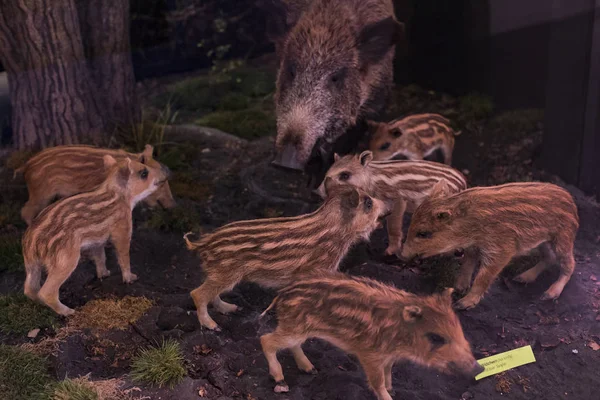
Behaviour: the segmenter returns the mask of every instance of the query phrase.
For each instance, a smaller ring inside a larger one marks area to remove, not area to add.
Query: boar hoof
[[[275,385],[274,392],[277,393],[285,393],[289,392],[289,388],[288,384],[284,381],[282,380],[283,381],[276,382],[276,387]]]
[[[553,293],[549,293],[549,291],[545,291],[547,292],[544,292],[540,298],[540,299],[544,301],[549,300],[554,300],[558,298],[558,296]]]
[[[64,306],[57,312],[61,315],[67,317],[73,315],[75,312],[76,311],[66,306]]]
[[[130,274],[123,276],[123,282],[129,284],[135,282],[138,278],[136,274],[130,273]]]
[[[317,375],[318,373],[317,369],[313,367],[313,368],[305,372],[308,374],[313,375]]]
[[[466,297],[462,299],[455,303],[454,308],[458,310],[468,310],[474,308],[477,304],[478,302],[473,299],[470,299]]]
[[[98,273],[98,279],[101,279],[109,277],[111,274],[112,273],[108,270],[104,271],[100,271],[102,272]]]

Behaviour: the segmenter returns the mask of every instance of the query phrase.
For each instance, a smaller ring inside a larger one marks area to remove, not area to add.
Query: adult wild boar
[[[320,152],[322,157],[331,163],[333,144],[336,140],[367,117],[378,113],[383,106],[393,82],[393,59],[395,51],[394,45],[404,26],[396,21],[391,0],[264,0],[263,6],[271,16],[268,34],[275,42],[279,60],[275,100],[277,117],[276,157],[273,164],[302,171],[313,154]]]

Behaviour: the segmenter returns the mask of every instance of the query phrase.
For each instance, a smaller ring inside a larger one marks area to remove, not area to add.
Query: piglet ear
[[[153,146],[149,144],[146,144],[144,150],[142,154],[148,159],[153,157]]]
[[[430,193],[430,198],[440,198],[445,197],[451,194],[453,192],[452,191],[447,180],[445,179],[441,179],[434,185]]]
[[[107,154],[108,155],[104,155],[103,158],[104,167],[107,169],[111,168],[112,166],[116,165],[117,162],[116,161],[112,156]]]
[[[341,194],[341,205],[343,209],[348,210],[355,210],[358,206],[360,202],[360,196],[358,192],[354,187],[352,189]]]
[[[359,157],[360,162],[362,166],[366,167],[372,160],[373,159],[373,155],[372,151],[367,150],[367,151],[362,152]]]
[[[408,305],[410,306],[405,306],[403,310],[403,318],[406,322],[413,323],[421,319],[422,317],[422,310],[419,306],[413,305]]]
[[[341,156],[339,154],[335,153],[334,154],[334,162],[338,162],[336,161],[340,160]]]
[[[367,120],[368,131],[371,133],[373,133],[377,132],[378,129],[380,124],[379,122],[371,120]]]
[[[126,187],[132,173],[131,168],[131,159],[127,158],[125,162],[121,165],[120,166],[117,175],[117,180],[118,184],[122,187]]]
[[[454,292],[454,288],[450,288],[452,287],[448,288],[445,288],[441,295],[442,295],[442,298],[451,304],[452,302],[452,295]]]
[[[360,33],[358,39],[358,44],[360,64],[363,68],[369,64],[373,64],[381,60],[392,46],[396,43],[399,36],[399,32],[403,32],[403,25],[399,24],[392,16],[371,24],[365,27]]]

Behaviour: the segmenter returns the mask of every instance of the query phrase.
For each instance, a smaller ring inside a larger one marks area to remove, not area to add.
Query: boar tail
[[[279,296],[276,296],[271,303],[267,308],[267,309],[263,311],[264,312],[260,314],[259,319],[262,319],[276,304],[279,298]]]
[[[194,250],[200,247],[200,245],[199,243],[195,243],[189,240],[188,237],[190,235],[194,233],[192,232],[187,232],[183,237],[184,240],[186,244],[186,247],[190,250]]]

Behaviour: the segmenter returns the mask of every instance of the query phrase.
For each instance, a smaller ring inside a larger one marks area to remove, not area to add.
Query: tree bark
[[[103,144],[108,137],[92,89],[90,72],[85,58],[75,0],[0,0],[0,60],[8,72],[9,87],[12,107],[13,144],[19,149],[48,147],[54,145],[81,143]]]
[[[82,30],[83,41],[85,53],[88,60],[93,81],[98,94],[96,99],[100,106],[100,110],[108,130],[111,131],[115,127],[139,122],[141,115],[135,93],[135,81],[131,56],[130,36],[129,0],[85,0],[79,2],[78,7]]]

